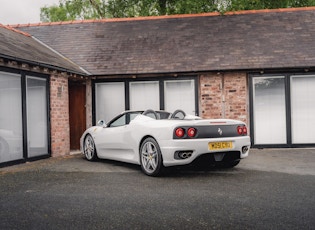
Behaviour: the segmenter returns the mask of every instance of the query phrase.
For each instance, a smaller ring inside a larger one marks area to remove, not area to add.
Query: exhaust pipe
[[[248,153],[247,152],[249,149],[249,147],[247,146],[243,146],[242,149],[242,154]]]
[[[187,159],[191,157],[193,152],[194,151],[178,151],[176,152],[175,153],[175,159]]]

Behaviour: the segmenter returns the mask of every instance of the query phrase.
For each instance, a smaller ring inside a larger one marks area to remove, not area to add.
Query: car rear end
[[[163,161],[165,166],[184,165],[192,162],[199,158],[201,158],[214,163],[233,167],[239,162],[239,160],[248,156],[250,145],[250,139],[248,135],[248,131],[245,123],[239,121],[226,119],[221,119],[219,120],[200,120],[188,121],[179,123],[173,127],[173,135],[171,140],[161,140],[160,144],[163,155]]]

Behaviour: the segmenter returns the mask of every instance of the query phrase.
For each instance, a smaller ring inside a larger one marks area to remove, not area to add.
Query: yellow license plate
[[[209,149],[212,150],[217,150],[228,149],[232,149],[232,142],[210,142],[209,144],[208,142]]]

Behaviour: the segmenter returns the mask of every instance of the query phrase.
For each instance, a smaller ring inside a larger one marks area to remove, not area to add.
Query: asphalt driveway
[[[172,171],[169,175],[158,178],[147,177],[141,172],[139,166],[110,161],[88,162],[79,154],[65,157],[51,158],[0,169],[0,229],[160,229],[315,229],[315,153],[315,149],[265,150],[257,150],[253,149],[248,158],[244,160],[234,169],[200,171],[187,168]]]
[[[302,175],[315,175],[315,149],[251,149],[249,157],[242,160],[240,164],[234,169],[239,169],[254,170],[270,172],[278,172]],[[73,152],[72,155],[64,157],[51,158],[14,166],[4,168],[0,168],[0,174],[17,171],[20,171],[36,169],[42,169],[59,172],[132,172],[141,170],[138,166],[112,161],[87,162],[86,160],[82,161],[83,155],[78,152]]]

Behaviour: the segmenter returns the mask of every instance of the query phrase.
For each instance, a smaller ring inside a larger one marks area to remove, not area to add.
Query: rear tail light
[[[243,126],[243,134],[246,135],[247,135],[247,127],[245,126]]]
[[[197,134],[197,129],[192,127],[189,128],[185,127],[179,127],[174,130],[174,137],[177,138],[195,138]]]
[[[237,129],[237,133],[240,135],[247,135],[247,127],[245,126],[238,126]]]
[[[196,129],[194,128],[189,128],[187,132],[187,135],[190,137],[195,137],[197,132],[196,133]]]
[[[178,128],[175,130],[175,134],[178,138],[182,138],[185,134],[185,133],[184,129],[180,128]]]
[[[240,126],[238,126],[237,129],[237,133],[240,135],[244,134],[243,133],[243,128]]]

